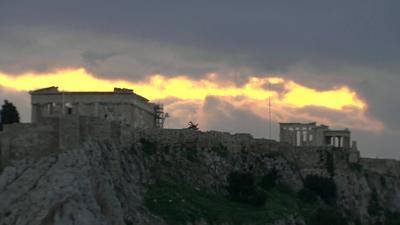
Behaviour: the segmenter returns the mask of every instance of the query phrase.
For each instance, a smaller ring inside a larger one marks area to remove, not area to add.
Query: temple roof
[[[43,88],[35,90],[29,92],[30,95],[58,95],[62,94],[67,95],[108,95],[112,94],[119,95],[132,95],[142,100],[143,101],[148,102],[149,100],[144,97],[134,93],[132,89],[120,88],[116,88],[115,87],[113,91],[106,92],[92,91],[80,91],[76,92],[66,91],[59,91],[58,87],[54,86],[50,86],[52,87]]]

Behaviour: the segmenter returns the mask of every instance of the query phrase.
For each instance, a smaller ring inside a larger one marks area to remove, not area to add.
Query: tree
[[[0,127],[1,129],[3,124],[19,123],[20,121],[19,114],[16,108],[12,103],[5,100],[1,110],[0,117]]]
[[[328,224],[331,225],[339,225],[348,224],[342,214],[334,208],[330,207],[320,207],[312,214],[310,220],[307,224],[314,225]]]
[[[234,171],[236,172],[231,172],[227,178],[228,184],[227,189],[229,197],[232,201],[242,203],[249,204],[254,206],[261,207],[265,205],[266,199],[266,195],[264,191],[257,187],[255,181],[255,177],[250,173],[242,172]]]
[[[188,123],[188,128],[187,129],[196,130],[200,129],[198,127],[198,123],[195,123],[191,121]]]
[[[268,190],[276,186],[276,180],[277,180],[279,176],[278,177],[278,172],[274,167],[270,172],[262,177],[261,184],[260,183],[261,187],[265,190]]]
[[[318,195],[328,204],[333,204],[336,202],[337,188],[335,183],[333,179],[331,178],[322,177],[315,175],[308,175],[305,180],[304,182],[304,186]]]

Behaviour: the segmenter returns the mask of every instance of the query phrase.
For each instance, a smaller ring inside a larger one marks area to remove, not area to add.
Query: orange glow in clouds
[[[208,95],[217,96],[228,96],[232,97],[241,96],[254,100],[265,100],[271,96],[273,103],[295,107],[317,106],[337,110],[341,110],[347,107],[350,107],[365,111],[366,103],[359,99],[356,93],[345,86],[327,91],[318,91],[301,85],[292,81],[285,80],[277,77],[269,78],[251,77],[245,85],[238,86],[231,82],[222,83],[214,80],[212,74],[207,78],[199,80],[195,80],[185,76],[169,77],[158,75],[154,75],[144,81],[134,82],[96,78],[83,69],[71,69],[69,70],[62,70],[52,73],[42,74],[28,73],[17,76],[11,76],[0,72],[0,86],[19,91],[27,91],[52,86],[58,86],[60,89],[70,91],[111,91],[115,87],[133,88],[135,92],[151,100],[162,99],[169,97],[173,97],[181,99],[204,100]],[[281,93],[271,90],[266,90],[269,82],[272,86],[279,85],[283,88]]]

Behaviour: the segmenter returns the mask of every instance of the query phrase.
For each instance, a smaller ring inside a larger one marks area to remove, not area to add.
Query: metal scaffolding
[[[155,109],[156,116],[155,117],[155,122],[156,128],[164,128],[165,119],[169,117],[168,113],[166,113],[164,112],[164,108],[163,104],[156,104]]]

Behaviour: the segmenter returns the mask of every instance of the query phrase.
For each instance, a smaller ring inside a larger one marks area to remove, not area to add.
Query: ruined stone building
[[[130,89],[125,89],[115,88],[113,92],[60,92],[57,87],[50,87],[30,92],[32,108],[32,123],[40,121],[44,118],[53,117],[58,117],[68,115],[77,115],[82,116],[95,117],[111,121],[118,121],[136,128],[162,128],[165,116],[162,105],[149,102],[146,98],[136,94]]]
[[[51,87],[30,92],[32,107],[32,123],[18,123],[8,124],[4,126],[4,130],[0,132],[0,168],[6,166],[10,161],[25,158],[39,158],[57,152],[78,148],[87,141],[92,139],[99,140],[112,140],[119,141],[123,138],[122,132],[129,133],[132,129],[163,128],[163,124],[166,114],[164,114],[162,105],[151,103],[145,98],[134,93],[133,90],[115,88],[113,92],[60,92],[57,87]]]
[[[346,148],[350,148],[351,133],[349,129],[337,130],[331,130],[328,126],[324,125],[318,125],[314,122],[310,123],[280,123],[280,141],[285,142],[291,144],[295,146],[321,146],[332,145],[337,147]]]

